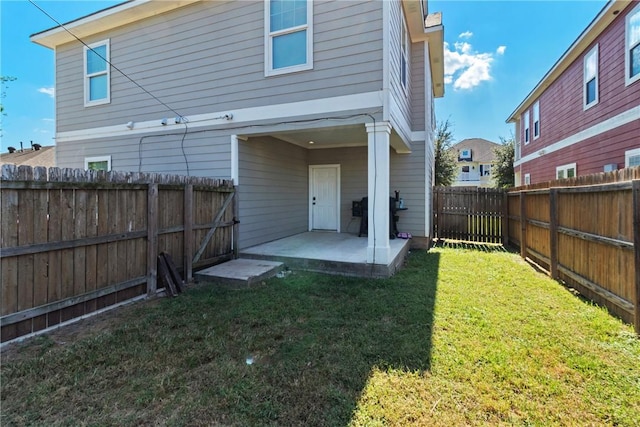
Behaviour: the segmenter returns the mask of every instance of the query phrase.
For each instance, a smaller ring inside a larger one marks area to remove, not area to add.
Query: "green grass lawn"
[[[1,373],[1,425],[239,425],[329,426],[438,425],[610,425],[631,426],[640,424],[640,344],[631,327],[577,297],[557,283],[534,270],[513,253],[437,247],[429,252],[413,252],[403,270],[389,280],[358,279],[297,272],[280,279],[274,278],[255,290],[233,291],[202,284],[177,298],[127,307],[118,322],[64,345],[55,337],[43,336],[3,354]]]

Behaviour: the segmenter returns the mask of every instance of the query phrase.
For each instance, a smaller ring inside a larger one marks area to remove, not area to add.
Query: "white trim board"
[[[574,134],[549,146],[543,147],[537,152],[526,155],[514,163],[514,167],[518,166],[546,155],[579,143],[585,140],[627,124],[636,120],[640,120],[640,106],[637,106],[584,130]]]
[[[189,129],[212,126],[240,128],[254,122],[268,120],[295,120],[301,117],[315,115],[337,115],[347,111],[367,109],[381,109],[383,105],[383,91],[376,91],[352,95],[348,95],[273,105],[247,108],[230,111],[224,111],[187,116]],[[133,123],[133,128],[129,129],[126,123],[116,125],[56,133],[56,142],[67,142],[97,139],[111,137],[138,135],[150,133],[183,130],[185,126],[181,123],[175,123],[173,118],[168,119],[166,126],[161,124],[161,120],[167,117],[159,117],[155,120]]]

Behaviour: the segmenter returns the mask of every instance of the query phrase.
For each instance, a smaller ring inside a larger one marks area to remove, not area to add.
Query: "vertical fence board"
[[[635,287],[634,298],[634,326],[636,334],[640,335],[640,180],[634,180],[632,185],[632,198],[633,220],[633,240],[635,248],[634,257],[634,282]]]
[[[97,273],[98,267],[97,248],[96,244],[86,247],[85,254],[85,286],[88,293],[97,289]],[[97,219],[98,213],[98,195],[96,190],[87,190],[86,207],[86,225],[85,229],[87,237],[94,237],[98,235],[98,223]],[[85,312],[90,313],[96,311],[96,299],[85,302]]]
[[[20,311],[33,308],[34,280],[34,255],[22,255],[18,257],[18,310]],[[30,245],[34,243],[34,196],[33,192],[20,192],[18,199],[18,246]],[[26,320],[17,324],[17,334],[22,335],[32,332],[32,320]]]
[[[48,190],[34,190],[34,220],[33,224],[34,238],[33,243],[47,243],[48,239]],[[34,254],[34,277],[33,282],[34,294],[33,298],[35,307],[46,304],[48,300],[48,255],[45,253]],[[33,318],[33,331],[47,328],[47,314]]]
[[[192,264],[193,250],[193,223],[194,219],[193,200],[193,184],[189,184],[185,186],[184,193],[184,229],[183,236],[184,243],[183,252],[184,254],[183,259],[184,277],[185,283],[190,283],[193,278]]]
[[[98,235],[105,235],[109,233],[109,229],[110,203],[109,190],[98,191],[97,200],[97,231]],[[101,289],[107,287],[109,283],[109,267],[108,263],[109,253],[109,247],[107,243],[97,245],[96,250],[97,264],[102,267],[96,271],[96,289]],[[105,297],[96,298],[96,310],[106,307]]]
[[[18,245],[18,209],[19,203],[18,192],[13,190],[3,190],[1,196],[1,210],[2,214],[1,219],[2,229],[1,244],[2,248],[14,247]],[[0,312],[3,316],[18,311],[18,257],[10,257],[1,259],[2,287],[2,294]],[[17,328],[15,324],[2,327],[1,335],[2,342],[17,337]]]
[[[87,212],[88,196],[87,191],[83,189],[75,190],[74,209],[74,239],[80,239],[87,236]],[[73,295],[79,295],[86,292],[86,247],[73,248],[73,266],[74,270],[73,279]],[[85,303],[77,305],[70,310],[73,318],[81,316],[85,314]]]
[[[158,240],[158,184],[149,184],[148,192],[147,215],[148,242],[147,247],[147,292],[148,296],[155,296],[157,288],[157,270]]]

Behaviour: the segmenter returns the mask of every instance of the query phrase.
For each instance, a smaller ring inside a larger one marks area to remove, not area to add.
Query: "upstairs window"
[[[583,89],[584,109],[587,109],[598,103],[598,44],[593,49],[586,54],[584,58],[584,80]]]
[[[110,58],[109,40],[104,41],[92,44],[84,48],[84,105],[88,106],[104,104],[110,102],[110,68],[109,64]]]
[[[524,125],[524,141],[525,145],[530,143],[530,118],[529,111],[528,111],[526,112],[525,112],[523,117]]]
[[[626,18],[625,66],[625,78],[626,86],[640,79],[640,5],[637,5]]]
[[[533,106],[533,139],[537,139],[540,135],[540,127],[539,106],[539,101],[536,101],[534,105]]]
[[[266,0],[265,9],[265,74],[268,76],[311,69],[313,65],[312,54],[313,41],[312,18],[312,0]]]
[[[401,54],[400,63],[400,75],[402,86],[407,90],[408,84],[408,77],[409,69],[408,71],[409,51],[409,38],[405,19],[402,13],[401,24],[401,32],[400,39],[401,49],[400,56]]]

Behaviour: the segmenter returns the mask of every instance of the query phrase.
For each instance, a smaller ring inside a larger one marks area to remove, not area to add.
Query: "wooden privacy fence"
[[[157,257],[160,252],[168,253],[175,260],[187,281],[192,280],[192,269],[215,264],[233,258],[237,245],[235,190],[232,181],[153,174],[93,171],[3,165],[0,186],[1,219],[2,233],[0,247],[2,305],[0,315],[1,341],[3,342],[65,322],[129,300],[157,295]]]
[[[507,229],[506,194],[504,190],[488,188],[442,187],[434,187],[434,236],[438,238],[490,243],[506,243],[507,235]]]
[[[548,270],[553,278],[562,280],[590,299],[605,306],[612,312],[634,325],[636,332],[640,335],[640,167],[609,173],[576,178],[514,189],[508,193],[508,207],[509,217],[508,234],[510,242],[520,247],[521,257],[531,259]]]

